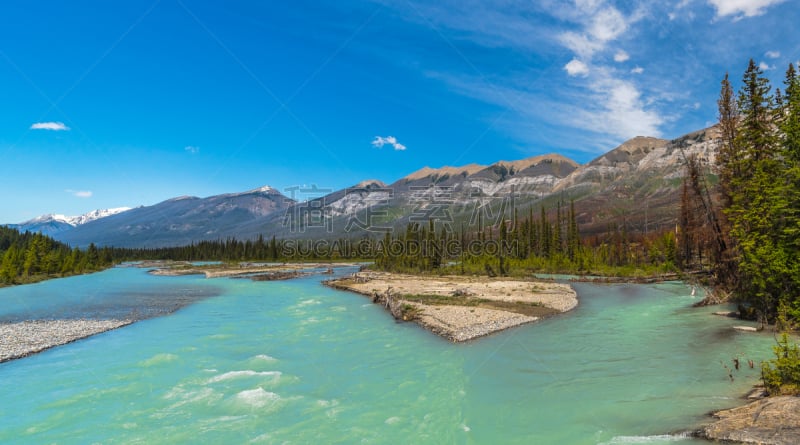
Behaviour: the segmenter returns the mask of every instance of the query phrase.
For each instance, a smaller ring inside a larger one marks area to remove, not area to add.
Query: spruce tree
[[[792,65],[787,69],[785,94],[776,93],[777,98],[772,96],[769,82],[754,61],[750,59],[735,106],[731,98],[732,90],[726,76],[723,81],[719,104],[722,143],[718,160],[720,184],[727,221],[735,249],[728,252],[736,267],[738,281],[733,289],[741,301],[746,302],[761,320],[775,320],[779,308],[798,309],[798,246],[798,183],[796,179],[797,163],[797,135],[800,134],[797,75]],[[726,258],[717,258],[718,263],[725,263]]]
[[[721,137],[721,144],[718,151],[717,162],[719,173],[719,180],[724,206],[729,207],[732,202],[732,196],[735,192],[735,181],[740,177],[742,156],[736,143],[737,137],[737,126],[739,114],[737,104],[727,72],[722,82],[720,96],[718,103],[718,114]]]

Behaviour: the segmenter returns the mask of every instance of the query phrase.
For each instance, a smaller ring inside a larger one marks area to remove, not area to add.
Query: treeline
[[[669,231],[644,235],[630,235],[624,226],[612,226],[606,235],[587,238],[581,236],[573,201],[568,205],[559,201],[549,212],[542,206],[536,213],[531,206],[523,217],[515,210],[513,216],[494,225],[484,227],[479,217],[476,230],[467,230],[462,226],[458,232],[436,229],[434,220],[424,224],[409,224],[404,232],[394,235],[386,234],[375,257],[375,267],[383,270],[407,272],[434,272],[472,274],[505,275],[528,274],[532,272],[615,275],[643,275],[676,271],[677,251],[674,233]]]
[[[255,240],[248,240],[244,241],[231,238],[224,240],[202,241],[188,245],[175,247],[145,248],[110,248],[110,252],[114,260],[119,262],[128,261],[154,260],[193,261],[221,261],[225,262],[242,261],[284,261],[288,259],[282,252],[284,248],[284,241],[278,241],[274,236],[267,242],[262,235]]]
[[[715,165],[720,182],[713,186],[703,179],[701,160],[689,159],[681,216],[685,235],[681,241],[682,250],[706,250],[718,285],[741,303],[741,311],[764,322],[800,323],[800,79],[794,66],[790,64],[786,72],[783,92],[779,87],[774,90],[760,68],[751,59],[742,79],[741,89],[735,94],[727,75],[723,80],[718,102],[721,143]]]
[[[110,248],[110,253],[114,261],[158,260],[193,261],[277,261],[373,261],[377,269],[400,272],[508,275],[528,274],[532,272],[614,275],[647,275],[676,271],[676,265],[680,262],[674,232],[668,231],[648,234],[630,234],[623,225],[609,227],[608,234],[585,238],[581,236],[574,203],[558,202],[552,210],[541,207],[535,211],[532,207],[523,213],[516,211],[504,218],[497,215],[491,224],[485,224],[481,213],[473,227],[460,226],[454,229],[449,222],[435,219],[409,223],[403,231],[370,237],[309,240],[282,240],[260,236],[254,240],[229,239],[197,242],[186,246],[157,248]]]
[[[376,255],[376,267],[387,270],[400,270],[425,272],[439,269],[452,260],[457,260],[463,270],[469,262],[483,264],[486,273],[505,275],[508,271],[507,262],[513,259],[523,259],[531,257],[580,261],[581,242],[573,204],[568,212],[562,212],[562,206],[559,202],[556,211],[555,221],[550,220],[544,207],[540,207],[540,215],[535,219],[533,208],[529,209],[526,219],[521,219],[515,209],[512,219],[501,218],[496,225],[484,226],[481,213],[478,214],[477,229],[473,231],[461,227],[457,234],[443,225],[436,231],[436,221],[430,219],[427,224],[409,223],[405,231],[394,236],[387,233],[381,243],[382,248]]]
[[[47,278],[67,276],[101,270],[113,264],[111,250],[107,248],[99,249],[92,244],[86,250],[74,249],[47,236],[37,233],[23,232],[0,225],[0,284],[19,284],[39,281]]]

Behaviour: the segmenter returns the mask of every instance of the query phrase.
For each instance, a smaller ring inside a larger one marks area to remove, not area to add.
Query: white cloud
[[[608,7],[595,14],[588,29],[589,34],[596,39],[602,42],[607,42],[615,39],[627,30],[628,24],[624,16],[614,7]]]
[[[581,141],[579,150],[590,152],[603,152],[625,140],[638,135],[661,137],[660,126],[669,120],[660,114],[656,106],[665,99],[658,97],[650,101],[633,81],[614,78],[615,69],[593,66],[590,75],[570,83],[568,96],[581,99],[566,100],[561,96],[551,98],[544,95],[541,89],[531,88],[529,84],[511,81],[504,85],[490,86],[481,78],[438,75],[439,79],[445,81],[458,92],[503,107],[510,107],[517,115],[498,122],[505,130],[525,138],[532,132],[540,137],[545,133],[552,136],[554,145],[562,144],[564,131],[573,130],[570,134]],[[551,126],[561,129],[551,133],[543,128]],[[510,104],[505,98],[514,98]],[[540,125],[545,121],[550,125]]]
[[[196,146],[190,146],[192,145],[184,147],[184,149],[185,151],[191,154],[197,154],[200,150],[200,148]]]
[[[570,31],[562,34],[559,39],[563,45],[574,52],[579,56],[583,58],[590,58],[597,52],[603,49],[603,45],[599,42],[590,39],[584,35]]]
[[[71,129],[61,122],[39,122],[31,125],[29,129],[36,130],[41,130],[62,131],[67,131]]]
[[[374,0],[378,3],[394,7],[403,12],[405,19],[423,26],[427,29],[431,27],[441,30],[456,30],[459,35],[488,48],[496,48],[500,47],[520,49],[527,51],[539,49],[541,39],[550,39],[553,35],[550,30],[529,19],[529,15],[541,10],[541,5],[529,3],[519,3],[497,4],[493,2],[449,1],[434,2],[422,0],[410,0],[403,2],[392,2],[388,0]],[[445,32],[441,36],[448,38],[449,33]]]
[[[759,67],[762,71],[766,71],[774,69],[774,66],[771,66],[766,63],[762,61],[762,62],[759,63]]]
[[[577,59],[573,59],[565,65],[564,68],[570,76],[585,76],[589,73],[589,69],[587,65],[583,62]]]
[[[638,13],[628,17],[624,16],[619,10],[612,6],[602,6],[602,2],[597,1],[591,2],[577,1],[576,5],[579,13],[586,17],[591,17],[590,21],[582,20],[577,20],[583,24],[583,32],[567,31],[558,35],[558,39],[563,45],[571,50],[584,60],[588,60],[596,53],[605,49],[608,43],[615,40],[628,30],[630,25],[641,18]],[[625,53],[621,50],[618,55]]]
[[[597,105],[585,109],[578,113],[575,124],[588,130],[596,132],[600,129],[604,129],[606,133],[625,139],[639,135],[652,136],[661,136],[660,125],[664,123],[664,119],[655,111],[646,109],[641,97],[641,93],[633,83],[607,76],[601,78],[590,86],[596,99],[590,102]]]
[[[575,4],[579,9],[588,13],[592,13],[598,9],[602,3],[603,0],[575,0]]]
[[[693,20],[695,16],[694,12],[692,10],[685,8],[694,0],[681,0],[675,7],[673,11],[668,13],[667,15],[670,21],[673,21],[679,18],[685,18],[691,20]]]
[[[381,148],[385,145],[391,145],[395,150],[400,151],[406,150],[406,146],[398,142],[394,136],[380,137],[382,136],[376,136],[374,140],[372,141],[372,145],[377,148]]]
[[[81,198],[89,198],[93,196],[93,192],[91,191],[83,191],[68,189],[66,189],[65,192],[69,193],[76,197]]]
[[[765,13],[767,8],[784,2],[786,0],[708,0],[709,3],[716,8],[718,17],[723,17],[733,15],[737,16],[736,18],[759,16]]]
[[[613,2],[609,0],[546,0],[539,2],[516,0],[488,3],[475,0],[435,2],[408,0],[398,7],[408,13],[408,19],[429,27],[435,26],[445,40],[454,39],[450,46],[460,48],[460,40],[467,40],[485,48],[506,47],[525,54],[545,55],[561,62],[551,71],[521,70],[510,73],[493,73],[491,67],[475,63],[488,71],[469,74],[446,72],[434,68],[426,69],[426,75],[446,83],[454,91],[497,106],[504,111],[491,121],[491,126],[513,134],[521,140],[547,141],[554,147],[563,145],[563,132],[567,132],[591,150],[605,150],[611,145],[637,135],[661,136],[661,126],[673,119],[663,105],[667,90],[675,87],[674,83],[658,83],[644,76],[659,76],[660,67],[644,69],[635,65],[618,65],[630,61],[632,57],[622,49],[629,40],[650,38],[649,33],[658,33],[656,28],[638,29],[638,21],[654,21],[656,16],[674,10],[682,20],[691,14],[690,2],[700,6],[701,0],[673,0],[656,8],[646,2]],[[561,71],[572,77],[569,82],[558,82],[551,78],[554,71]],[[380,148],[389,142],[383,137],[376,137],[373,146]],[[472,56],[467,48],[460,57]],[[387,4],[395,4],[386,0],[375,0]],[[563,48],[570,52],[563,58]]]
[[[764,54],[767,58],[776,59],[780,57],[781,53],[778,51],[768,51]]]
[[[565,106],[561,113],[561,118],[569,122],[571,126],[584,129],[597,134],[603,134],[625,139],[639,135],[657,136],[661,134],[660,127],[665,120],[658,111],[651,107],[656,99],[642,99],[642,93],[634,82],[618,78],[615,69],[601,64],[591,64],[593,54],[606,50],[610,42],[616,40],[625,34],[634,23],[644,17],[641,9],[627,17],[617,9],[601,0],[576,0],[576,7],[592,19],[583,22],[583,30],[563,32],[559,37],[561,43],[577,55],[564,68],[570,76],[581,76],[587,79],[582,87],[593,100],[589,101],[580,101],[580,105]],[[619,64],[630,60],[629,54],[623,50],[617,50],[612,59]],[[639,74],[644,73],[644,68],[637,66],[632,69],[630,73]],[[683,8],[688,4],[686,0],[682,0],[678,7]],[[587,63],[592,65],[591,73]]]

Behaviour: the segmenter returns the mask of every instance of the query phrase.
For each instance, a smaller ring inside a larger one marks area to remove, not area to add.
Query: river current
[[[140,317],[142,322],[0,365],[0,443],[116,444],[229,443],[346,443],[571,444],[694,443],[682,433],[707,420],[705,413],[743,403],[739,398],[759,379],[758,362],[770,358],[771,335],[738,333],[731,327],[742,322],[710,314],[720,307],[695,309],[690,287],[680,282],[645,285],[574,284],[581,304],[574,311],[463,344],[452,344],[411,323],[396,323],[388,313],[362,296],[322,287],[320,275],[286,281],[256,282],[243,279],[151,276],[139,268],[117,268],[98,273],[0,290],[0,321],[62,317]],[[741,357],[742,368],[734,371],[732,357]],[[746,366],[747,358],[756,361],[755,370]]]

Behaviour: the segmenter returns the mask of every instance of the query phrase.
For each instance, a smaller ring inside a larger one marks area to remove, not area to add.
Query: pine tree
[[[794,166],[800,165],[800,77],[796,71],[794,65],[790,64],[787,70],[784,83],[785,89],[782,111],[783,116],[781,129],[784,136],[783,143],[783,153],[786,158],[787,163]]]
[[[769,81],[764,75],[762,71],[751,58],[748,67],[743,77],[743,86],[739,93],[738,107],[742,117],[737,136],[737,143],[744,148],[746,155],[746,167],[758,167],[761,160],[773,158],[775,153],[774,134],[771,127],[773,104],[773,98],[770,94],[771,87]],[[743,169],[738,173],[747,174],[753,170]]]
[[[16,245],[12,244],[5,252],[0,263],[0,283],[10,284],[14,284],[19,273],[18,268],[19,258],[18,260],[19,254]]]
[[[785,87],[784,99],[781,109],[781,131],[782,137],[781,154],[785,167],[785,178],[783,195],[786,200],[785,224],[782,229],[781,240],[787,256],[790,260],[787,266],[788,278],[786,285],[783,291],[779,309],[788,312],[788,316],[800,322],[800,76],[796,71],[794,65],[790,64],[787,70],[784,83]]]
[[[798,259],[797,230],[798,225],[796,200],[798,185],[792,178],[797,166],[794,141],[800,129],[797,125],[798,93],[797,76],[792,65],[787,72],[786,93],[772,96],[770,84],[754,61],[750,60],[735,107],[732,102],[730,83],[724,79],[719,103],[723,144],[718,159],[721,191],[734,248],[727,252],[727,257],[717,258],[717,262],[724,265],[729,257],[738,280],[733,288],[740,299],[748,303],[761,320],[775,319],[779,307],[796,307],[798,290]]]
[[[553,249],[555,253],[562,253],[563,251],[561,231],[562,222],[561,217],[561,201],[559,200],[557,204],[556,222],[555,223],[553,233],[553,239],[552,243]]]
[[[575,261],[580,247],[580,237],[575,211],[574,200],[571,200],[570,205],[567,239],[568,247],[568,254],[571,261]]]
[[[718,153],[717,162],[719,173],[719,181],[723,199],[723,205],[728,208],[732,202],[732,196],[735,192],[735,182],[741,175],[742,155],[736,143],[737,139],[737,128],[739,113],[733,90],[729,81],[727,72],[723,80],[718,105],[721,142]]]

